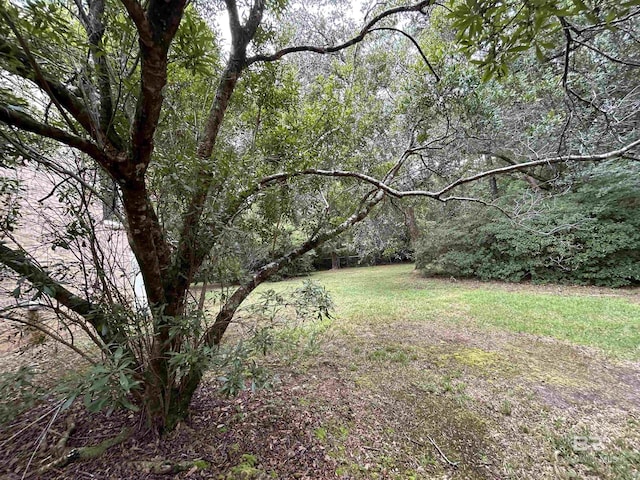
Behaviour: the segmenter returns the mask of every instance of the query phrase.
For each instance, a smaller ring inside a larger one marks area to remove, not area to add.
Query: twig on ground
[[[382,451],[382,449],[365,445],[363,445],[362,448],[366,450],[376,451],[378,452]]]
[[[6,440],[0,443],[0,447],[3,447],[29,428],[42,420],[52,413],[54,410],[58,409],[63,402],[61,401],[42,415],[18,431]]]
[[[68,417],[66,421],[67,428],[55,446],[54,453],[59,456],[63,454],[70,436],[77,426],[73,417]]]
[[[427,438],[448,465],[456,469],[459,463],[460,462],[454,462],[448,459],[448,458],[445,454],[431,437],[427,434]],[[411,442],[419,446],[423,447],[427,446],[425,444],[409,437],[407,437]]]
[[[190,472],[187,476],[198,470],[204,470],[210,467],[209,463],[201,459],[179,461],[175,461],[164,459],[165,460],[145,461],[141,461],[131,462],[134,464],[140,469],[146,473],[150,473],[156,475],[165,475],[174,473],[178,473],[186,471]]]
[[[447,457],[444,453],[431,437],[427,435],[427,437],[431,444],[435,447],[439,454],[440,454],[447,464],[453,467],[457,467],[459,462],[453,462],[447,458]]]

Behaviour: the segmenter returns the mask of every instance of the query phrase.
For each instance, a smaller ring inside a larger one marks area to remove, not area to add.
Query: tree
[[[593,24],[571,16],[538,18],[541,26],[536,40],[529,37],[522,46],[516,45],[524,39],[503,38],[496,44],[487,44],[491,37],[487,32],[478,32],[488,56],[471,58],[476,63],[490,62],[489,70],[494,71],[502,61],[489,60],[494,53],[496,58],[517,57],[500,65],[516,70],[499,81],[481,81],[479,72],[463,62],[452,67],[465,73],[452,76],[446,65],[436,64],[444,74],[440,93],[422,89],[423,97],[418,101],[432,110],[446,110],[437,118],[446,118],[450,135],[462,137],[437,157],[444,158],[454,149],[474,160],[463,162],[462,167],[479,171],[501,165],[516,165],[524,159],[576,151],[589,152],[613,147],[637,128],[638,100],[629,76],[637,68],[633,60],[639,50],[638,42],[629,32],[630,24],[620,29],[592,17]],[[501,207],[511,218],[468,205],[439,212],[434,209],[423,216],[426,231],[418,253],[418,264],[426,273],[518,281],[526,277],[537,281],[574,282],[618,286],[637,282],[637,241],[634,233],[635,213],[627,182],[634,177],[634,162],[615,162],[596,168],[589,162],[548,165],[543,163],[523,174],[486,178],[490,181],[466,187],[466,195]],[[501,6],[494,10],[497,30],[509,29],[508,24],[521,31],[529,29],[537,12],[503,10]],[[432,158],[430,166],[433,175],[421,181],[444,186],[457,177],[460,166]],[[546,61],[540,62],[519,53],[532,43],[537,45],[536,55]],[[599,14],[613,18],[617,5],[604,5]],[[474,88],[474,97],[455,95],[457,90]],[[614,204],[618,215],[603,214]]]
[[[304,85],[296,79],[294,64],[282,60],[300,54],[338,55],[368,39],[393,38],[398,52],[413,49],[426,67],[417,73],[435,82],[440,78],[414,36],[400,28],[399,16],[413,13],[411,28],[440,8],[432,0],[370,11],[363,28],[347,40],[323,46],[303,44],[287,47],[285,2],[225,0],[232,47],[225,61],[215,45],[216,37],[194,5],[184,0],[66,2],[2,3],[0,34],[0,64],[8,83],[0,90],[3,161],[7,167],[21,169],[28,164],[54,172],[61,186],[73,182],[78,188],[58,195],[77,228],[67,229],[59,247],[73,250],[71,239],[91,248],[94,273],[102,283],[101,294],[63,283],[60,274],[39,264],[35,255],[7,237],[0,246],[0,262],[32,286],[35,296],[83,327],[121,377],[125,395],[117,398],[130,407],[141,406],[159,432],[173,428],[186,414],[192,396],[240,305],[257,286],[292,262],[363,220],[386,197],[422,196],[445,202],[461,198],[450,193],[455,189],[487,177],[548,164],[606,159],[630,153],[639,144],[628,131],[628,142],[603,154],[568,154],[530,161],[519,158],[511,165],[467,174],[436,189],[407,189],[419,175],[398,179],[402,168],[414,173],[424,152],[447,139],[436,131],[420,136],[408,118],[381,100],[380,90],[365,88],[353,98],[337,79],[360,65],[346,65],[326,80]],[[285,251],[274,248],[223,302],[211,322],[192,315],[188,289],[204,263],[238,245],[232,236],[239,223],[251,224],[254,218],[264,227],[262,235],[273,240],[285,222],[295,227],[297,235]],[[130,309],[114,282],[108,282],[90,203],[97,199],[112,205],[116,193],[128,241],[144,281],[149,308]],[[461,30],[458,39],[471,53],[473,45],[491,46],[483,61],[491,72],[505,72],[503,60],[490,49],[511,47],[485,31],[485,26],[465,23],[469,18],[467,2],[453,2]],[[498,8],[487,31],[498,29],[519,42],[517,47],[534,45],[537,33],[518,29],[528,18],[503,25],[504,16],[516,10]],[[586,15],[578,1],[573,9],[558,10],[551,2],[541,2],[544,25]],[[408,139],[408,150],[398,142],[358,142],[359,137],[373,139],[383,130],[371,117],[374,112],[380,121],[399,117],[389,137]],[[322,202],[307,201],[330,193],[346,208],[329,213]],[[325,98],[321,111],[304,107],[314,89]],[[362,102],[377,107],[360,117],[349,106]],[[629,6],[616,11],[613,20],[638,13]],[[294,204],[304,208],[305,223],[296,225]],[[490,2],[468,2],[483,8],[497,8]],[[522,12],[538,15],[529,7]]]

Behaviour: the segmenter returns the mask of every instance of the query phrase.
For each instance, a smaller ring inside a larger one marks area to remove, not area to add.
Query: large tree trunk
[[[411,244],[414,249],[416,244],[420,237],[420,231],[417,225],[414,208],[413,206],[407,206],[405,210],[405,224],[408,230],[409,235]]]
[[[332,270],[340,269],[340,259],[336,252],[334,251],[331,252]]]

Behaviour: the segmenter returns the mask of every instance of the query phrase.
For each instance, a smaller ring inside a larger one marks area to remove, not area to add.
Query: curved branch
[[[17,128],[26,131],[52,139],[79,150],[85,153],[102,165],[105,166],[109,164],[109,159],[105,154],[98,146],[91,142],[69,133],[56,127],[39,122],[28,115],[10,106],[0,104],[0,122]]]
[[[23,145],[17,142],[0,131],[0,136],[15,147],[25,159],[29,159],[50,169],[66,179],[72,178],[98,198],[104,204],[109,204],[108,199],[103,196],[95,187],[95,185],[88,182],[82,178],[79,174],[68,169],[47,158],[27,145]],[[125,220],[120,213],[116,211],[115,214],[119,222],[124,225]]]
[[[621,18],[607,22],[595,24],[590,26],[579,29],[579,33],[587,32],[595,30],[601,30],[605,28],[610,28],[625,22],[631,19],[636,16],[640,15],[640,8],[636,7],[637,8],[631,10],[629,14]]]
[[[4,58],[10,60],[7,62],[3,62],[2,68],[9,73],[13,74],[30,81],[34,83],[45,92],[49,92],[53,99],[63,106],[84,129],[94,138],[96,138],[95,126],[89,113],[80,99],[70,92],[63,84],[41,72],[38,74],[34,69],[28,57],[18,47],[7,40],[6,38],[0,37],[0,58]]]
[[[6,246],[4,242],[0,242],[0,262],[18,274],[26,278],[36,288],[41,291],[46,288],[52,298],[82,317],[93,326],[100,337],[107,345],[115,341],[110,330],[101,328],[108,323],[106,316],[99,311],[98,307],[68,290],[20,251],[14,250]]]
[[[378,31],[390,31],[399,33],[409,39],[416,48],[420,54],[422,58],[435,78],[438,83],[440,80],[440,78],[431,64],[417,41],[411,35],[400,29],[395,28],[391,27],[378,27],[370,30],[371,32]]]
[[[367,194],[363,205],[353,214],[338,226],[324,233],[317,233],[302,244],[288,253],[258,269],[250,279],[242,284],[231,296],[226,302],[217,316],[215,321],[207,330],[203,336],[202,343],[209,346],[214,346],[219,344],[235,313],[241,304],[254,289],[283,267],[308,252],[337,236],[364,219],[371,211],[385,196],[385,190],[379,189],[367,200],[371,193]]]
[[[447,193],[461,185],[474,182],[486,177],[518,171],[537,166],[554,164],[572,161],[576,162],[601,161],[621,156],[627,152],[640,145],[640,138],[617,150],[610,151],[602,154],[588,155],[567,155],[514,164],[489,170],[467,177],[461,178],[436,191],[416,190],[402,191],[390,186],[386,180],[382,181],[364,173],[350,171],[336,170],[307,169],[300,171],[274,174],[263,178],[256,184],[256,190],[260,190],[272,183],[281,182],[294,177],[306,175],[313,175],[333,177],[348,177],[361,180],[376,187],[392,197],[399,198],[417,196],[427,197],[442,201],[457,199],[459,197],[442,197]]]
[[[10,310],[24,308],[26,307],[18,305],[5,308],[0,311],[0,318],[14,323],[24,325],[39,331],[52,339],[56,342],[70,349],[93,365],[97,364],[97,361],[79,348],[72,342],[65,339],[54,330],[40,322],[36,322],[17,316],[11,315]],[[10,313],[4,313],[8,311]]]
[[[16,37],[25,54],[25,55],[34,71],[37,78],[42,81],[44,78],[43,74],[38,64],[32,54],[26,41],[9,15],[3,11],[2,16],[5,20]],[[47,82],[43,82],[45,88],[45,92],[57,108],[60,114],[74,134],[77,134],[75,127],[67,115],[64,109],[46,83]]]
[[[528,168],[543,165],[547,165],[568,162],[576,162],[601,161],[621,156],[625,153],[640,145],[640,138],[617,150],[606,152],[601,154],[587,155],[571,155],[559,156],[543,159],[511,165],[490,170],[471,176],[460,179],[450,184],[439,191],[433,193],[439,197],[460,185],[473,182],[492,175],[508,173],[515,171],[519,171]]]
[[[226,7],[229,17],[230,30],[232,35],[236,34],[242,30],[236,0],[225,0]]]
[[[377,23],[386,18],[395,14],[407,12],[419,12],[424,14],[424,9],[432,5],[434,0],[426,0],[410,6],[402,6],[389,9],[379,14],[364,26],[358,35],[338,45],[325,47],[307,45],[284,48],[270,55],[263,54],[254,56],[247,59],[246,64],[250,65],[257,62],[270,62],[278,60],[284,56],[292,53],[303,52],[309,52],[321,54],[326,54],[338,52],[356,44],[362,41],[366,35],[370,33]]]
[[[583,42],[574,38],[573,41],[575,43],[585,47],[590,50],[598,54],[615,63],[616,63],[628,66],[636,67],[640,67],[640,62],[635,62],[637,61],[619,59],[610,55],[595,47],[585,42]]]

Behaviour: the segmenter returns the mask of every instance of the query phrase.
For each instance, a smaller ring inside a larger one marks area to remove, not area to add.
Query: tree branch
[[[152,42],[152,37],[151,28],[147,20],[144,9],[137,0],[120,0],[134,24],[139,35],[140,41],[150,45]]]
[[[39,66],[31,52],[29,47],[26,41],[7,12],[3,10],[1,14],[5,21],[10,27],[11,30],[14,34],[23,50],[25,56],[30,66],[33,70],[37,79],[43,84],[45,92],[57,108],[60,114],[74,134],[77,134],[75,126],[67,116],[65,110],[60,103],[49,87]]]
[[[585,42],[583,42],[574,38],[573,41],[577,44],[583,46],[592,51],[602,56],[615,63],[616,63],[628,66],[636,67],[640,67],[640,62],[635,62],[637,61],[619,59],[610,55],[595,47]]]
[[[536,166],[570,162],[601,161],[621,156],[625,153],[640,145],[640,138],[617,150],[614,150],[600,154],[588,155],[571,155],[559,156],[511,165],[482,172],[478,174],[460,179],[450,184],[437,192],[432,192],[439,197],[460,185],[473,182],[488,176],[513,172]]]
[[[301,46],[287,47],[269,55],[258,55],[248,58],[246,64],[250,65],[257,62],[270,62],[278,60],[284,56],[292,53],[303,52],[311,52],[321,54],[325,54],[334,53],[345,49],[362,41],[367,34],[371,33],[375,25],[385,18],[399,13],[412,12],[419,12],[424,14],[424,9],[433,4],[433,0],[426,0],[410,6],[402,6],[389,9],[376,16],[362,28],[359,34],[341,44],[333,46],[325,47],[307,45]]]
[[[486,177],[518,171],[537,166],[561,163],[572,161],[576,162],[595,161],[600,161],[621,156],[627,152],[640,145],[640,138],[617,150],[610,151],[602,154],[588,155],[570,155],[553,157],[527,162],[514,164],[489,170],[467,177],[461,178],[436,191],[416,190],[402,191],[390,186],[387,181],[381,181],[369,175],[359,172],[336,170],[306,169],[296,172],[278,173],[262,178],[255,187],[259,190],[270,184],[285,180],[289,178],[306,175],[313,175],[333,177],[348,177],[357,179],[373,185],[392,197],[399,198],[418,196],[427,197],[442,201],[457,199],[459,197],[442,197],[447,193],[461,185],[477,181]]]
[[[4,242],[0,242],[0,262],[18,274],[24,277],[38,290],[42,291],[46,288],[50,296],[64,306],[81,316],[94,327],[96,331],[105,344],[109,344],[116,340],[116,333],[102,327],[107,325],[108,319],[97,307],[85,299],[78,296],[69,291],[26,256],[23,252],[14,250],[6,246]]]
[[[69,133],[56,127],[39,122],[28,115],[8,105],[4,105],[0,104],[0,122],[13,126],[19,129],[40,135],[60,142],[66,145],[77,149],[85,153],[102,165],[106,166],[110,164],[110,160],[106,155],[98,146],[91,142]]]
[[[18,305],[4,308],[0,311],[0,318],[4,319],[10,322],[24,325],[37,330],[51,338],[56,342],[70,349],[93,365],[96,365],[96,360],[80,349],[71,341],[66,340],[54,330],[45,325],[41,322],[37,321],[34,322],[22,317],[11,315],[11,313],[4,313],[10,310],[24,308],[27,306]]]
[[[262,17],[265,5],[263,0],[255,0],[245,25],[240,24],[235,0],[226,0],[232,36],[232,50],[217,87],[214,101],[209,112],[202,138],[197,150],[197,156],[201,160],[202,168],[200,174],[203,181],[192,196],[184,218],[178,244],[172,264],[172,274],[168,276],[165,289],[168,298],[182,298],[182,292],[188,288],[192,276],[199,267],[208,252],[198,240],[198,233],[204,208],[214,179],[211,170],[208,165],[232,95],[245,66],[246,50],[249,43],[255,34]]]
[[[94,183],[90,183],[83,179],[79,174],[64,167],[58,164],[54,161],[35,151],[32,147],[18,143],[15,139],[9,137],[0,130],[0,134],[6,141],[11,143],[20,153],[25,159],[29,159],[50,169],[65,179],[71,178],[75,180],[99,199],[103,203],[108,205],[109,203],[102,193],[97,190]],[[116,216],[119,222],[124,225],[125,221],[119,212],[113,212]]]
[[[118,150],[122,150],[124,147],[122,140],[113,128],[113,120],[114,114],[113,99],[111,89],[111,82],[107,60],[107,56],[103,46],[103,38],[106,30],[103,20],[105,8],[105,0],[89,0],[89,14],[87,15],[82,7],[81,0],[75,0],[87,35],[90,47],[89,48],[94,63],[97,80],[98,92],[100,97],[99,128],[105,133],[112,143]]]
[[[258,269],[251,278],[240,286],[225,303],[214,322],[203,335],[201,342],[209,346],[214,346],[219,344],[237,309],[252,291],[271,276],[285,266],[301,256],[337,236],[364,219],[371,211],[385,196],[385,190],[379,189],[353,214],[338,226],[326,232],[317,233],[302,244],[276,260],[272,261]],[[371,194],[367,194],[366,198]]]
[[[565,90],[567,90],[567,86],[569,71],[570,54],[571,50],[572,38],[570,30],[570,26],[564,17],[559,17],[559,20],[562,26],[565,38],[566,43],[564,55],[563,71],[562,80],[562,85]]]
[[[46,93],[49,92],[53,99],[63,106],[72,116],[94,139],[98,140],[98,136],[95,130],[95,126],[89,113],[80,99],[71,93],[64,85],[41,72],[37,74],[27,56],[20,49],[5,38],[0,37],[0,58],[8,60],[1,65],[4,70],[34,83]]]
[[[417,41],[415,40],[413,36],[400,29],[389,27],[378,27],[370,30],[370,32],[379,31],[390,31],[399,33],[409,39],[416,48],[420,54],[423,60],[435,78],[437,83],[440,81],[440,77],[435,70],[427,58],[424,52]]]
[[[229,22],[230,30],[233,37],[234,32],[237,36],[242,29],[240,21],[236,0],[225,0],[226,9],[229,16]]]
[[[125,5],[135,22],[140,34],[139,42],[141,54],[141,83],[132,130],[131,146],[132,180],[142,181],[149,164],[154,147],[153,139],[157,128],[164,99],[162,91],[167,82],[168,50],[180,23],[185,6],[186,0],[151,0],[143,19],[140,15],[140,5],[134,0],[123,0]]]

